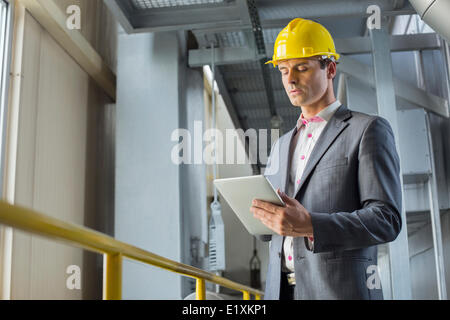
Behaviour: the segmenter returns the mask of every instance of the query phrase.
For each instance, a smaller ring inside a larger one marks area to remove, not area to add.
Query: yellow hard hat
[[[300,18],[296,18],[289,23],[278,35],[275,43],[273,59],[265,64],[272,63],[274,67],[282,60],[299,58],[303,58],[315,56],[326,56],[329,58],[334,57],[335,61],[339,60],[340,55],[336,53],[334,42],[328,30],[320,24],[313,21]]]

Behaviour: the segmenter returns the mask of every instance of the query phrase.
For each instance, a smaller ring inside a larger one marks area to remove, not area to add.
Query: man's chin
[[[291,104],[295,107],[301,107],[302,103],[303,102],[299,99],[294,99],[296,100],[291,100]]]

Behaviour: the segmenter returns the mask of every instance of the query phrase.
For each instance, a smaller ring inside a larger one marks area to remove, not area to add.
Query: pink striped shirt
[[[322,110],[315,116],[309,119],[305,119],[302,112],[297,122],[296,129],[297,129],[292,141],[290,151],[291,161],[291,165],[289,169],[289,173],[287,189],[286,193],[289,197],[293,197],[296,193],[300,184],[302,175],[308,160],[319,137],[328,122],[332,117],[336,111],[341,105],[341,104],[338,100]],[[293,238],[286,235],[283,245],[284,256],[282,268],[284,272],[294,272]],[[313,244],[313,239],[309,238],[311,248]]]

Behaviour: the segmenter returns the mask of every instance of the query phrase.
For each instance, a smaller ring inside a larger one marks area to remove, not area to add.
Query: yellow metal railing
[[[85,227],[62,221],[34,211],[0,201],[0,223],[9,226],[70,244],[91,251],[104,254],[103,300],[116,300],[121,299],[122,287],[122,260],[126,258],[138,261],[189,277],[196,279],[196,300],[202,300],[206,299],[206,291],[205,282],[208,281],[230,289],[242,292],[244,300],[250,300],[250,296],[254,294],[256,301],[261,299],[263,292],[194,267],[171,260],[117,240],[109,236]]]

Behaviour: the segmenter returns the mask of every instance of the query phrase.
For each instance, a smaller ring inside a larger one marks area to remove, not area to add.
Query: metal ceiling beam
[[[367,18],[369,15],[365,13],[348,13],[324,15],[314,15],[310,16],[306,15],[302,15],[302,18],[314,20],[318,19],[337,18],[346,18],[357,17],[363,19]],[[263,19],[261,23],[263,28],[268,29],[280,29],[285,27],[293,19],[289,18],[282,18],[280,19]],[[382,11],[380,16],[390,17],[402,15],[406,15],[417,14],[413,9],[407,9],[405,10],[396,10]]]
[[[262,37],[262,33],[260,29],[258,34],[256,34],[254,38],[250,32],[246,32],[246,37],[251,47],[254,47],[255,53],[260,57],[258,65],[257,74],[261,75],[263,82],[263,89],[267,102],[270,112],[271,116],[277,115],[275,107],[273,91],[271,80],[270,71],[265,64],[267,60],[266,53],[266,49]],[[255,38],[260,38],[258,46],[256,43]]]
[[[242,25],[216,26],[205,29],[198,29],[205,33],[235,32],[240,31],[251,30],[253,26],[244,24]],[[265,29],[282,29],[293,19],[289,18],[282,18],[280,19],[261,19],[261,26]],[[314,20],[321,19],[344,18],[348,18],[357,17],[363,19],[365,24],[365,18],[370,16],[364,13],[355,15],[353,14],[349,14],[341,16],[331,16],[325,17],[320,15],[308,17],[303,16],[301,17]],[[380,16],[393,17],[403,15],[408,15],[417,14],[412,8],[410,9],[400,10],[382,11]]]
[[[242,21],[237,5],[213,5],[195,6],[195,8],[187,7],[161,8],[148,10],[144,13],[135,14],[131,18],[131,23],[137,32],[154,32],[169,31],[188,30],[221,26],[242,25]]]
[[[292,0],[290,5],[293,10],[302,12],[301,17],[305,19],[314,19],[349,18],[356,17],[364,20],[371,15],[366,12],[368,5],[377,4],[375,1],[363,2],[357,0],[358,6],[350,7],[349,1],[342,2],[336,1],[333,3],[328,2],[324,5],[322,1],[315,0],[292,4]],[[283,3],[279,1],[274,1],[272,6],[264,6],[264,3],[258,2],[258,7],[262,13],[261,16],[261,26],[265,29],[283,29],[292,19],[291,17],[287,18],[271,19],[264,18],[264,10],[271,11],[276,10],[278,11],[283,10]],[[415,10],[409,3],[405,6],[397,9],[390,5],[391,0],[387,1],[382,1],[384,4],[380,6],[382,17],[393,17],[401,15],[407,15],[416,14]],[[237,31],[242,30],[236,26],[231,26],[224,28],[215,28],[212,30],[205,30],[205,32],[224,32]],[[330,4],[342,8],[339,10],[331,9]],[[251,24],[247,26],[243,26],[244,29],[251,28]],[[320,7],[320,9],[314,9],[313,6]],[[284,8],[286,12],[291,10]],[[387,2],[389,6],[385,6]]]
[[[245,126],[236,109],[232,98],[229,93],[228,89],[221,70],[215,62],[216,67],[215,74],[215,79],[221,96],[224,102],[233,124],[236,129],[241,129],[245,131]],[[201,32],[193,31],[200,48],[211,48],[212,45],[217,46],[217,36],[214,34],[205,34]],[[255,54],[255,50],[250,50],[244,47],[241,53],[245,58],[248,54],[251,56]],[[248,143],[245,139],[241,143],[243,144],[248,159],[254,159],[252,155],[250,158]],[[211,59],[211,49],[199,50],[196,52],[199,53],[202,59],[207,59],[207,57],[203,55],[205,52],[209,52],[209,59]],[[256,164],[251,164],[253,172],[259,175],[260,167]],[[230,60],[241,59],[238,54],[236,55],[237,52],[233,52],[233,57],[227,57],[232,59]],[[220,49],[215,48],[215,60],[217,60],[217,56]],[[204,65],[198,65],[199,68]],[[209,60],[208,64],[210,64]]]
[[[227,1],[216,4],[204,4],[157,8],[141,10],[137,10],[129,5],[129,0],[105,0],[105,3],[110,9],[117,19],[128,33],[155,32],[203,29],[213,28],[242,27],[249,24],[243,20],[242,5],[245,0]]]
[[[206,29],[198,29],[205,33],[210,33],[233,32],[240,31],[251,30],[252,28],[251,24],[244,24],[242,25],[218,26]],[[281,29],[283,28],[293,19],[289,18],[271,19],[267,19],[261,18],[261,26],[265,29]],[[347,17],[348,18],[357,17],[363,19],[365,25],[365,18],[370,16],[364,12],[365,13],[350,14],[352,13],[347,14],[332,16],[324,16],[320,14],[315,16],[301,16],[304,18],[316,20],[317,19],[329,19],[342,17],[343,18]],[[411,7],[406,9],[392,10],[382,11],[380,16],[389,17],[394,17],[400,15],[407,15],[416,14],[415,10]]]
[[[441,48],[441,43],[438,34],[428,34],[395,35],[389,37],[391,52],[424,50],[436,50]],[[354,37],[350,38],[338,38],[334,40],[335,42],[337,52],[341,54],[355,54],[372,53],[372,45],[369,37]],[[272,50],[268,51],[268,55],[273,55],[273,43],[268,47]]]
[[[234,126],[237,129],[243,129],[244,127],[241,122],[240,120],[232,99],[230,95],[224,79],[220,70],[216,67],[215,75],[215,79],[219,90],[219,92],[222,97],[223,101],[224,101],[228,112],[230,116]]]
[[[248,31],[245,34],[249,47],[254,49],[255,54],[259,55],[260,57],[258,65],[258,69],[263,79],[264,91],[264,95],[266,98],[271,118],[277,116],[274,100],[274,97],[271,82],[270,72],[265,64],[267,60],[266,47],[259,15],[255,0],[246,0],[246,10],[243,8],[245,16],[243,18],[245,22],[250,22],[252,27],[252,32]],[[258,171],[254,171],[254,173],[261,172],[260,162],[258,158]],[[261,144],[259,141],[258,146],[258,151]]]
[[[446,100],[442,98],[429,93],[426,91],[411,85],[395,77],[394,80],[396,97],[408,102],[411,106],[411,108],[417,107],[421,107],[440,116],[448,118],[449,117],[448,108],[448,104]],[[343,59],[338,67],[338,71],[354,77],[358,79],[363,83],[375,89],[375,82],[373,79],[373,69],[369,66],[362,64],[359,62],[347,57],[341,57]],[[408,175],[406,178],[405,183],[415,183],[424,179],[424,175]],[[259,92],[262,96],[264,94],[264,90],[251,90],[238,92],[237,95],[241,94],[252,93],[254,94]],[[272,91],[275,92],[285,93],[284,88],[277,88]],[[404,106],[398,106],[399,110],[404,109]]]
[[[413,105],[421,107],[442,117],[449,118],[449,108],[447,100],[429,93],[426,91],[410,84],[395,77],[393,77],[393,81],[396,95],[399,98],[404,100]],[[348,74],[357,78],[362,82],[375,89],[375,76],[373,68],[347,56],[341,56],[339,62],[338,71]]]
[[[390,52],[404,51],[427,50],[435,50],[440,49],[441,45],[439,37],[437,34],[415,34],[411,35],[394,35],[389,37],[390,45]],[[372,45],[369,37],[354,37],[352,38],[346,38],[336,39],[336,50],[341,54],[351,54],[372,53]]]
[[[233,32],[251,30],[252,26],[245,23],[241,25],[236,25],[218,26],[210,27],[206,29],[195,29],[205,33],[212,33]],[[283,18],[281,19],[261,19],[261,26],[265,29],[282,29],[293,19],[289,18]],[[393,17],[400,15],[409,15],[417,13],[412,9],[402,10],[382,11],[380,16]],[[368,16],[367,14],[359,15],[346,15],[341,17],[358,17],[363,19]],[[320,15],[312,17],[303,17],[306,18],[316,20],[324,17]],[[334,18],[334,16],[330,16],[326,19]],[[337,15],[336,18],[340,18]]]
[[[131,5],[129,0],[104,0],[105,4],[111,11],[127,33],[153,32],[183,30],[197,30],[202,29],[208,32],[223,32],[245,30],[252,29],[252,23],[244,16],[248,13],[245,9],[246,0],[227,1],[217,4],[206,4],[170,7],[137,10]],[[414,9],[408,5],[398,10],[392,9],[391,0],[372,0],[368,1],[352,0],[330,2],[314,0],[316,1],[305,1],[301,3],[295,3],[283,1],[274,1],[272,5],[268,6],[263,3],[258,3],[258,7],[262,6],[260,11],[286,8],[294,6],[296,11],[302,9],[302,17],[311,19],[341,17],[359,17],[363,18],[367,16],[366,10],[369,5],[375,4],[380,6],[382,16],[392,16],[416,13]],[[262,13],[261,26],[265,28],[282,28],[288,24],[291,18],[271,19],[265,19]]]
[[[300,2],[298,1],[286,1],[278,0],[258,3],[261,18],[264,19],[268,16],[272,16],[278,12],[291,12],[294,14],[301,12],[301,17],[307,19],[337,17],[358,17],[363,18],[368,16],[371,14],[367,14],[367,8],[371,5],[376,5],[380,7],[383,16],[392,15],[417,13],[408,2],[404,7],[395,10],[394,1],[390,0],[336,0],[332,1],[326,0],[304,0]],[[281,19],[278,21],[289,21],[292,17],[287,18],[287,20]],[[283,22],[281,25],[285,26],[288,24]],[[262,27],[266,27],[264,23]],[[278,25],[273,27],[280,27]]]
[[[259,60],[259,57],[254,49],[250,48],[216,48],[216,66],[231,64],[237,64],[244,63],[252,61]],[[190,67],[198,67],[210,64],[211,49],[198,49],[196,50],[189,50],[189,55],[188,59]]]
[[[390,36],[391,51],[395,52],[402,51],[429,50],[439,49],[442,45],[437,34],[415,34],[413,35],[398,35]],[[252,48],[216,48],[217,61],[217,65],[222,65],[240,63],[244,63],[259,60],[265,56],[260,55]],[[372,49],[369,37],[354,37],[350,38],[335,39],[337,51],[342,54],[352,54],[371,53]],[[189,50],[189,66],[194,67],[201,66],[209,64],[211,53],[209,49]],[[266,54],[269,57],[273,55],[273,44],[269,44]]]
[[[251,94],[263,95],[265,90],[265,88],[258,88],[258,89],[240,90],[236,91],[234,94],[234,95]],[[278,92],[284,94],[286,94],[285,89],[283,88],[278,87],[278,88],[273,89],[273,92]],[[281,80],[280,81],[281,83]]]
[[[404,100],[413,105],[423,108],[440,116],[449,118],[449,108],[447,100],[432,94],[426,91],[394,77],[395,92],[397,97]],[[338,71],[348,74],[358,79],[370,87],[375,88],[374,72],[372,67],[364,64],[356,60],[346,56],[342,56],[339,62]],[[191,64],[192,61],[190,56],[189,62],[191,66],[198,66],[210,63],[206,60],[201,62],[197,61],[192,65]],[[246,73],[259,72],[256,68],[254,71],[246,71]],[[241,61],[243,62],[255,61],[253,60]],[[222,62],[217,62],[217,64],[225,64]],[[192,49],[189,54],[191,56]],[[220,51],[221,49],[216,50]]]
[[[130,17],[131,11],[132,13],[132,8],[129,2],[127,1],[105,0],[103,0],[104,3],[108,8],[114,16],[119,23],[128,34],[132,33],[134,28],[131,24]]]
[[[243,129],[245,132],[245,129],[240,119],[233,102],[232,98],[230,97],[228,89],[219,68],[216,67],[215,75],[215,79],[220,93],[225,104],[227,110],[230,116],[234,126],[237,129]],[[248,159],[254,159],[249,154],[250,149],[248,148],[248,144],[245,139],[241,142],[245,147],[246,154]],[[251,164],[254,173],[260,173],[260,167],[256,164]]]

